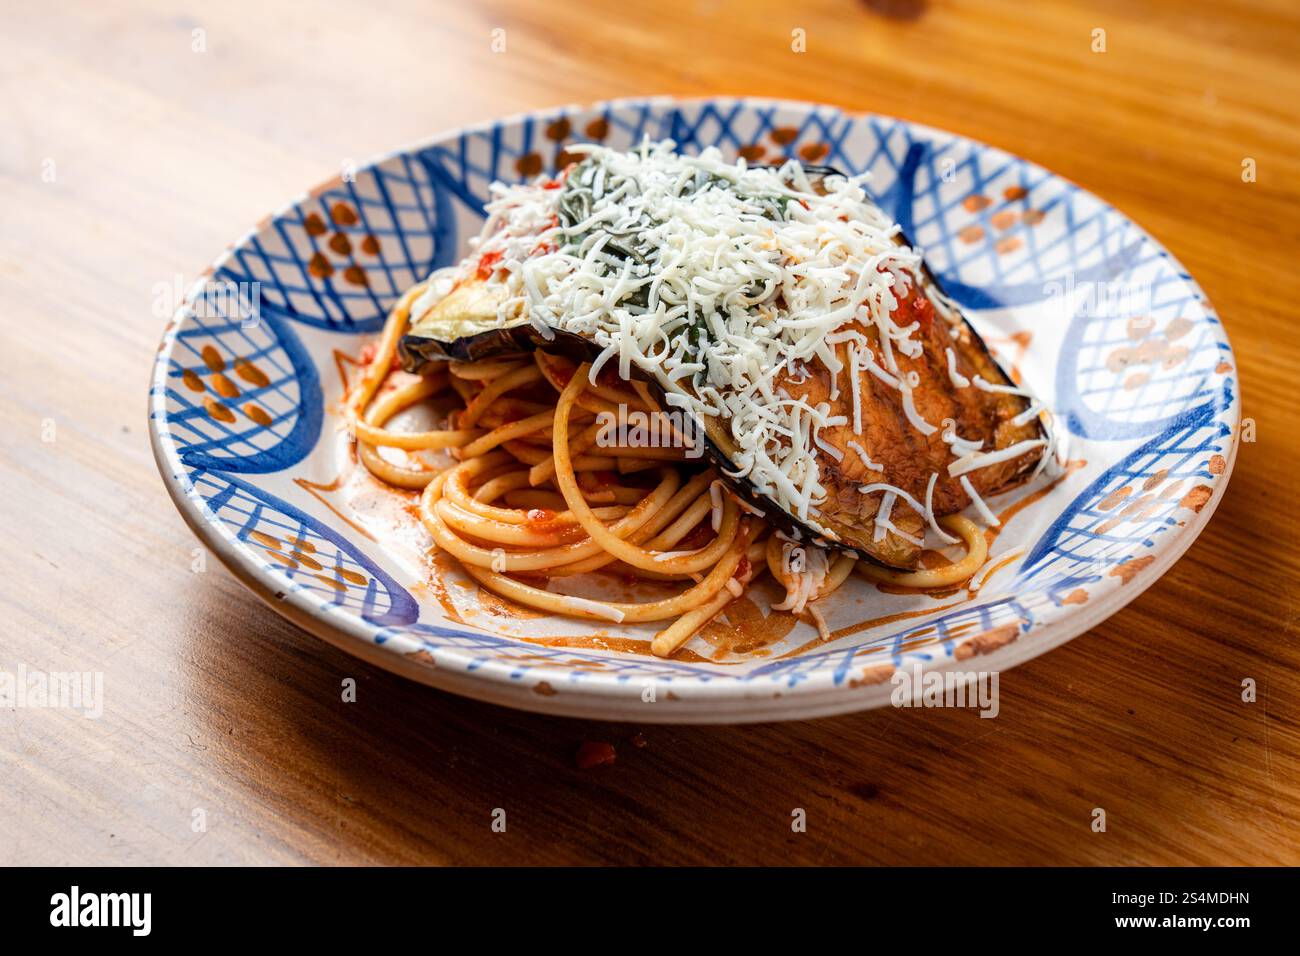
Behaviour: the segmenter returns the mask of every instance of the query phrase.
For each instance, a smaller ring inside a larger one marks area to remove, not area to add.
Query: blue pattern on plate
[[[166,393],[169,403],[165,419],[182,460],[189,466],[250,473],[279,471],[303,459],[318,442],[323,416],[321,389],[315,364],[290,327],[265,314],[252,324],[242,316],[209,315],[209,309],[190,306],[186,311],[188,323],[175,337],[176,347],[168,361]],[[238,367],[252,367],[266,376],[251,385],[239,377]],[[184,382],[187,375],[206,385],[202,402]],[[203,350],[216,350],[222,369],[210,368]],[[261,408],[270,424],[249,417],[249,405]],[[226,410],[222,418],[212,415],[210,402]],[[221,393],[235,390],[238,394],[228,397]]]
[[[248,547],[272,557],[268,567],[282,579],[286,590],[305,591],[331,607],[356,614],[366,622],[380,628],[415,623],[419,607],[409,593],[343,535],[294,506],[263,489],[231,475],[198,468],[187,475],[190,489],[202,502],[211,518]]]

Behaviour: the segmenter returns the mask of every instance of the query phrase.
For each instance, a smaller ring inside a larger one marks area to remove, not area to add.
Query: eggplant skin
[[[445,362],[473,362],[500,357],[525,355],[539,348],[565,356],[580,362],[594,359],[601,351],[595,344],[575,334],[553,329],[553,338],[547,338],[526,319],[502,321],[498,316],[499,289],[481,280],[472,279],[459,285],[421,317],[399,341],[398,354],[403,370],[422,374]]]

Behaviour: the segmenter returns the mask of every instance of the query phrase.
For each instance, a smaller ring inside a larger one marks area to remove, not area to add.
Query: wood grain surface
[[[103,671],[107,706],[98,721],[52,709],[0,709],[0,863],[351,864],[691,863],[1300,864],[1300,667],[1296,504],[1300,168],[1300,8],[1291,0],[1268,2],[831,2],[412,2],[28,3],[0,2],[0,534],[0,669]],[[1221,313],[1234,345],[1256,442],[1242,445],[1229,491],[1207,531],[1164,579],[1096,630],[1001,677],[1001,716],[982,721],[973,710],[893,710],[804,723],[735,728],[633,727],[538,717],[450,697],[361,664],[279,619],[217,564],[191,572],[195,541],[167,497],[150,456],[145,411],[149,370],[164,321],[155,313],[156,285],[191,278],[265,213],[353,162],[456,125],[539,107],[643,93],[776,95],[892,114],[995,144],[1071,178],[1135,218],[1187,265]],[[616,764],[580,772],[572,757],[584,739],[614,743]],[[358,702],[341,702],[343,678],[357,678]],[[506,53],[491,52],[492,29],[506,29]],[[807,811],[807,833],[792,832],[793,809]],[[806,53],[791,52],[793,29],[806,30]],[[1106,833],[1090,829],[1095,807],[1107,811]],[[507,810],[506,833],[491,830],[494,808]],[[1243,159],[1256,160],[1257,182],[1242,182]],[[1243,678],[1257,682],[1257,701],[1242,701]],[[1094,29],[1106,30],[1106,52],[1092,52]]]

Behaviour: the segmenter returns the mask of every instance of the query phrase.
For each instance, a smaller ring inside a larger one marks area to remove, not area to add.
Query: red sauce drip
[[[573,367],[559,366],[554,366],[552,372],[555,381],[561,389],[566,386],[572,378],[577,369]]]
[[[615,762],[616,754],[613,745],[606,742],[584,741],[579,747],[575,757],[576,766],[583,770],[591,769],[598,766],[611,764]]]
[[[925,296],[915,292],[906,302],[910,307],[913,319],[918,322],[920,330],[924,335],[929,335],[934,315],[933,303]]]
[[[495,270],[498,262],[502,259],[503,255],[502,251],[491,251],[484,254],[479,262],[477,270],[477,277],[481,280],[485,280],[489,279]]]

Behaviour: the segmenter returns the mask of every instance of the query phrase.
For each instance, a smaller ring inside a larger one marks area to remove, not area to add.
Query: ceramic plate
[[[276,610],[333,645],[414,679],[467,696],[537,711],[649,722],[734,722],[802,718],[880,706],[889,701],[895,669],[1000,671],[1057,646],[1118,611],[1170,567],[1207,523],[1233,468],[1239,408],[1236,367],[1224,329],[1196,283],[1170,254],[1123,214],[1066,180],[998,149],[903,121],[806,104],[748,99],[645,99],[536,113],[456,131],[394,153],[304,194],[237,241],[190,290],[165,332],[152,378],[150,412],[154,451],[167,487],[183,516],[211,551]],[[565,164],[565,144],[593,140],[628,148],[648,136],[768,163],[787,156],[872,175],[868,188],[925,253],[932,268],[1006,366],[1050,404],[1067,436],[1065,473],[989,501],[1002,518],[986,568],[968,588],[931,593],[889,591],[855,578],[823,603],[833,639],[758,600],[742,599],[669,661],[648,654],[651,631],[514,612],[443,561],[426,555],[427,540],[405,506],[356,467],[340,424],[339,402],[359,355],[401,293],[434,269],[458,261],[480,224],[489,182],[525,179]]]

